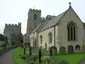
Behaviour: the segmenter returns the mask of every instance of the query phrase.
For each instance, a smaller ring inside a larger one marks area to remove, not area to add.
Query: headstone
[[[57,54],[57,48],[55,46],[51,46],[53,47],[50,47],[50,55],[52,55],[53,56]]]
[[[59,48],[60,54],[65,54],[66,52],[65,46],[64,48],[63,46]]]

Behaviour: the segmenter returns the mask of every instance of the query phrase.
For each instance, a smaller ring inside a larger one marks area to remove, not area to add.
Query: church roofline
[[[68,10],[72,9],[77,16],[80,20],[82,22],[81,20],[73,9],[71,5],[71,2],[69,2],[69,8],[67,10],[60,14],[55,19],[51,20],[45,26],[43,29],[42,28],[40,32],[44,31],[43,31],[55,26],[58,25],[59,22],[65,14],[67,13]],[[52,24],[54,20],[54,24]],[[56,22],[55,20],[57,20]],[[82,24],[83,24],[83,23]]]

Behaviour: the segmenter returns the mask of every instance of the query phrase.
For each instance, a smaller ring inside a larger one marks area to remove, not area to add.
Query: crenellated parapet
[[[21,27],[21,23],[15,24],[7,24],[6,22],[5,27]]]
[[[30,13],[35,13],[33,12],[40,13],[41,13],[41,10],[37,9],[29,9],[28,15]]]
[[[13,30],[16,34],[16,30],[18,32],[21,32],[21,23],[17,23],[19,24],[5,24],[4,34],[5,33],[11,33]]]

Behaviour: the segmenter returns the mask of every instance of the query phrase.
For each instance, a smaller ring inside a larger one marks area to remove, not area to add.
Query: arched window
[[[68,37],[68,41],[75,41],[76,39],[76,24],[74,22],[70,22],[67,27]]]
[[[40,36],[40,43],[42,44],[43,39],[42,41],[43,38],[41,34]]]
[[[34,20],[37,20],[37,14],[34,14]]]
[[[52,43],[52,34],[53,33],[49,32],[48,37],[49,43]]]

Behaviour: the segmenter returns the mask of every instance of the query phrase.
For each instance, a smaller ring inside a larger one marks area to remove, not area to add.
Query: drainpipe
[[[55,25],[54,28],[54,46],[56,46],[55,41]]]

